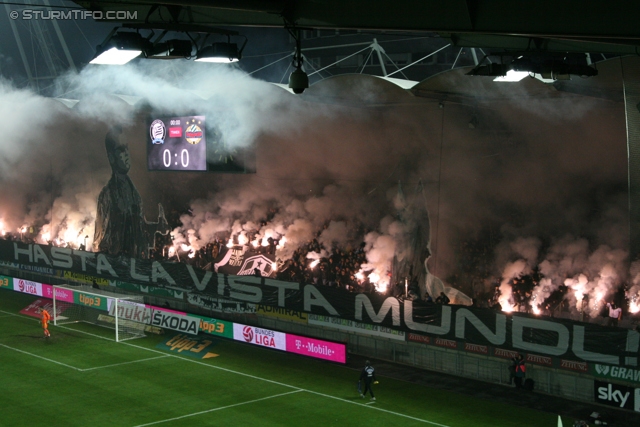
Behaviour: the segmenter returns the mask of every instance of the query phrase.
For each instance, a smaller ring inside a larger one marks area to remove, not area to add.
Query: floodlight
[[[92,64],[107,65],[123,65],[134,59],[139,56],[143,52],[140,50],[132,50],[120,49],[113,47],[105,51],[104,51],[93,59],[90,63]]]
[[[237,44],[222,42],[220,43],[214,43],[201,49],[197,54],[195,61],[199,62],[222,63],[229,63],[238,62],[240,58],[240,52],[238,49]]]
[[[140,34],[133,32],[122,32],[115,34],[111,37],[102,45],[98,46],[96,56],[90,62],[91,64],[114,65],[123,65],[142,54],[148,47],[149,41],[143,38]]]
[[[483,66],[479,64],[466,74],[468,75],[479,76],[494,76],[496,82],[518,82],[528,75],[546,83],[551,83],[557,80],[569,80],[571,75],[586,77],[597,76],[598,70],[592,67],[590,63],[585,64],[581,55],[557,54],[541,51],[528,51],[526,52],[515,52],[485,55],[485,59],[489,56],[499,56],[500,62],[493,62]]]
[[[500,82],[517,82],[523,79],[528,76],[529,76],[529,72],[523,71],[508,70],[505,76],[500,76],[496,77],[493,81]]]

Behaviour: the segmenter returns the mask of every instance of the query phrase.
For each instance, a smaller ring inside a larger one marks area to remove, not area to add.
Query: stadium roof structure
[[[97,50],[121,32],[142,33],[145,41],[152,44],[142,57],[158,59],[196,58],[203,50],[226,45],[241,59],[240,67],[253,76],[288,88],[285,81],[291,73],[292,46],[298,38],[310,84],[341,74],[372,74],[413,92],[418,82],[454,68],[473,67],[467,73],[485,76],[503,75],[509,68],[528,69],[543,81],[559,86],[557,74],[580,75],[596,73],[594,65],[613,57],[640,54],[640,26],[636,25],[640,12],[640,3],[626,0],[611,3],[589,0],[514,2],[510,0],[243,0],[94,0],[52,3],[47,0],[42,4],[6,5],[7,16],[4,34],[12,31],[18,50],[10,43],[3,47],[4,61],[0,64],[2,75],[20,86],[25,83],[42,94],[66,93],[50,87],[65,84],[54,80],[69,70],[74,72],[89,62]],[[81,10],[92,13],[87,19],[9,19],[9,14],[24,13],[25,8],[76,14]],[[569,59],[562,70],[554,69],[552,65]],[[105,30],[113,30],[104,41]],[[77,41],[67,46],[67,39]]]
[[[88,10],[137,12],[137,18],[125,23],[140,27],[155,25],[174,30],[183,29],[209,31],[222,27],[276,27],[293,26],[304,29],[374,30],[432,33],[451,40],[456,47],[500,48],[520,51],[535,48],[553,52],[598,52],[616,54],[638,54],[640,45],[640,28],[637,21],[640,16],[640,3],[626,0],[613,2],[582,0],[516,2],[509,0],[291,0],[82,0],[74,2]]]

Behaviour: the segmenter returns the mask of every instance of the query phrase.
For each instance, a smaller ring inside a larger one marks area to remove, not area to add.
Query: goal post
[[[150,310],[145,306],[143,296],[121,294],[107,290],[99,289],[86,285],[77,286],[61,285],[54,285],[53,290],[53,325],[60,325],[83,322],[109,328],[115,330],[115,342],[144,337],[145,333],[145,327],[150,318]]]

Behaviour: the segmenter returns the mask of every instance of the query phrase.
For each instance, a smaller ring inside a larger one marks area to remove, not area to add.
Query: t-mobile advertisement
[[[74,298],[73,293],[71,290],[59,288],[55,288],[56,300],[63,301],[73,304],[74,302]]]
[[[286,351],[307,356],[328,360],[341,363],[346,363],[346,345],[305,337],[289,334],[286,335]]]
[[[235,323],[233,324],[234,336],[234,340],[240,341],[306,356],[327,360],[340,363],[346,363],[346,345],[337,343],[290,334]]]
[[[44,284],[42,286],[43,296],[46,298],[53,299],[53,287],[52,285]]]

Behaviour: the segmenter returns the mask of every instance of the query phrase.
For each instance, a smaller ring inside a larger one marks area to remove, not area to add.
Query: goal
[[[83,322],[110,328],[115,330],[115,341],[121,341],[144,337],[146,324],[150,319],[150,309],[145,306],[143,296],[128,295],[120,294],[107,290],[97,289],[87,285],[76,286],[62,285],[55,285],[53,289],[53,325],[60,325]]]

